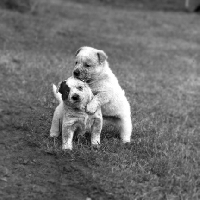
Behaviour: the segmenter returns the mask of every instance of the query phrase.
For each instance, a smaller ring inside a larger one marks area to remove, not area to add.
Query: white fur
[[[52,121],[50,132],[50,137],[58,137],[61,131],[62,133],[62,148],[63,150],[67,149],[71,150],[73,146],[72,145],[73,136],[75,131],[78,131],[78,134],[83,134],[87,131],[91,132],[91,144],[96,146],[100,144],[100,135],[102,127],[102,122],[103,124],[101,109],[98,109],[93,115],[89,115],[85,112],[85,108],[88,102],[92,99],[93,95],[88,85],[77,79],[70,77],[66,82],[70,89],[67,100],[62,100],[62,96],[57,90],[56,86],[53,84],[53,91],[55,98],[59,101],[59,105],[56,107]],[[81,101],[79,102],[74,102],[72,98],[74,94],[79,94]],[[84,90],[80,91],[77,88],[78,86],[82,86]],[[60,129],[61,126],[62,132]]]
[[[102,110],[103,117],[110,117],[116,119],[115,123],[118,127],[120,131],[121,138],[124,143],[131,141],[132,125],[131,118],[131,112],[130,105],[125,96],[125,92],[124,91],[119,84],[117,79],[110,68],[108,63],[106,54],[101,50],[95,49],[91,47],[82,47],[77,51],[75,61],[75,66],[73,74],[78,78],[87,82],[95,96],[93,98],[88,104],[86,110],[89,113],[94,113],[97,109],[101,108]],[[80,71],[80,75],[75,75],[76,70]]]

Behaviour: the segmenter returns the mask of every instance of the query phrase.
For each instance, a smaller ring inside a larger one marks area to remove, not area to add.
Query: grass
[[[96,2],[91,4],[78,1],[70,1],[52,0],[48,3],[44,0],[33,13],[20,13],[2,9],[0,15],[0,45],[1,57],[0,61],[1,77],[0,87],[2,92],[0,99],[2,107],[0,114],[3,139],[1,145],[3,150],[1,188],[4,199],[84,199],[88,197],[95,199],[200,199],[200,116],[199,101],[200,97],[199,62],[200,38],[199,34],[200,28],[199,16],[195,14],[188,14],[177,10],[165,12],[158,6],[158,10],[147,7],[139,9],[127,6],[121,6]],[[56,103],[52,93],[51,85],[69,77],[72,73],[74,54],[79,47],[84,45],[91,46],[104,50],[108,55],[111,68],[118,78],[121,85],[124,89],[131,105],[133,126],[132,144],[122,145],[117,134],[112,128],[103,129],[101,146],[99,150],[91,149],[85,138],[80,138],[74,145],[74,151],[65,153],[61,151],[61,138],[56,139],[55,145],[49,137],[49,132],[52,116]],[[172,6],[166,3],[163,8]]]

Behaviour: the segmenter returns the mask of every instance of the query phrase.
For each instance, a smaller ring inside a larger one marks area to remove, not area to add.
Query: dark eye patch
[[[63,81],[60,86],[59,91],[62,95],[62,99],[64,100],[68,99],[68,96],[70,92],[70,89],[66,82],[67,81]]]

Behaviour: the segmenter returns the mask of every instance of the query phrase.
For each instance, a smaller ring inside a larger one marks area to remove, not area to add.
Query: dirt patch
[[[1,112],[0,118],[2,122],[1,127],[3,130],[1,133],[1,141],[0,145],[1,153],[1,162],[0,167],[1,177],[0,181],[1,193],[3,199],[60,199],[58,200],[67,199],[78,200],[85,199],[88,197],[96,199],[112,199],[106,193],[92,177],[90,169],[84,161],[78,158],[76,159],[72,158],[70,152],[63,153],[50,152],[43,148],[39,141],[38,132],[31,132],[31,120],[34,119],[36,124],[38,124],[38,131],[43,129],[47,127],[39,122],[45,113],[45,115],[49,115],[48,111],[41,108],[36,112],[25,106],[13,105],[11,107],[4,104],[4,108]],[[44,137],[43,133],[41,133],[42,137]],[[16,108],[20,106],[21,109]]]

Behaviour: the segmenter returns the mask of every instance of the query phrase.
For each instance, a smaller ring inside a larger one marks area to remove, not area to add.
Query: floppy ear
[[[77,56],[79,52],[84,48],[82,47],[80,48],[76,51],[75,56]]]
[[[103,50],[99,50],[98,49],[97,54],[99,61],[100,65],[101,64],[108,58],[106,54]]]
[[[57,86],[56,93],[58,93],[60,89],[62,82],[63,81],[59,82]]]
[[[68,94],[69,96],[70,89],[67,84],[66,81],[61,81],[63,82],[60,82],[58,86],[57,91],[58,92],[62,94],[62,100],[64,100],[68,99]]]

